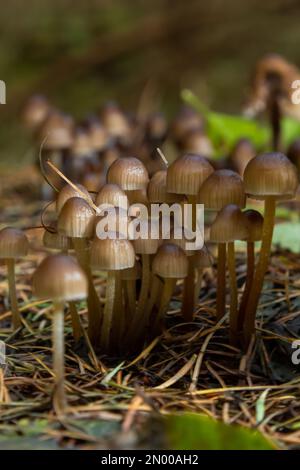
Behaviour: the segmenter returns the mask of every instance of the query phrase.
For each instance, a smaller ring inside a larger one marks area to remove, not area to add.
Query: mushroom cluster
[[[53,302],[53,368],[55,377],[54,406],[60,414],[66,407],[64,380],[64,313],[70,313],[74,343],[84,338],[97,353],[112,357],[126,356],[137,352],[163,331],[173,295],[181,301],[181,314],[185,323],[192,324],[197,308],[205,270],[214,268],[216,291],[214,306],[216,323],[229,311],[229,342],[236,346],[246,347],[255,331],[256,312],[269,262],[277,201],[293,199],[299,186],[297,168],[284,154],[277,152],[257,154],[247,140],[238,141],[228,160],[229,168],[216,167],[210,158],[211,146],[204,131],[202,119],[190,109],[183,109],[169,127],[161,114],[155,114],[141,125],[128,117],[115,104],[110,103],[101,110],[100,118],[93,117],[76,127],[73,120],[53,108],[41,97],[34,97],[27,105],[24,115],[26,124],[44,144],[42,165],[46,178],[56,191],[54,206],[54,223],[44,229],[43,244],[50,253],[37,268],[33,277],[33,289],[36,297]],[[27,256],[29,244],[24,232],[11,228],[0,230],[0,257],[6,261],[13,328],[18,332],[22,325],[17,296],[15,274],[15,260]],[[191,208],[191,230],[193,234],[199,229],[198,206],[204,207],[203,247],[188,243],[186,221],[175,218],[174,206]],[[247,255],[244,286],[238,290],[235,243],[243,241]],[[155,150],[169,135],[179,156],[166,166]],[[169,210],[168,230],[163,230],[164,214],[152,214],[152,205],[162,205]],[[264,200],[264,214],[246,207],[249,199]],[[211,246],[217,249],[216,264],[212,253]],[[255,242],[261,242],[256,259]],[[82,310],[78,312],[78,301],[84,301]]]

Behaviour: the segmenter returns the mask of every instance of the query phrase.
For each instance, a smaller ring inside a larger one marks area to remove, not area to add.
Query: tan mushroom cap
[[[44,96],[40,95],[35,95],[30,97],[28,101],[26,102],[22,111],[22,119],[26,127],[33,130],[37,128],[45,119],[51,108],[49,101]]]
[[[75,260],[68,256],[59,254],[46,257],[35,271],[33,278],[33,289],[35,293],[39,298],[48,299],[65,302],[79,300],[81,300],[87,297],[88,287],[87,279],[84,273]]]
[[[125,115],[122,111],[116,104],[112,103],[108,103],[104,108],[101,114],[101,119],[107,131],[110,136],[116,138],[120,138],[124,137],[127,138],[130,134],[131,129],[128,121]]]
[[[195,252],[194,253],[192,258],[191,261],[195,269],[196,268],[207,268],[212,266],[212,257],[207,247],[204,245],[202,249]]]
[[[128,199],[126,193],[116,184],[105,184],[100,190],[96,198],[95,203],[98,207],[101,205],[110,205],[116,207],[120,207],[124,209],[128,208]]]
[[[141,161],[134,157],[128,157],[124,158],[119,158],[113,162],[108,171],[107,178],[108,183],[118,184],[122,189],[126,191],[139,190],[146,188],[148,184],[149,178],[147,171],[144,165]]]
[[[118,238],[118,234],[114,233],[108,233],[107,238],[102,240],[98,238],[94,239],[91,246],[91,264],[93,269],[99,271],[103,270],[108,271],[122,270],[132,268],[135,264],[135,253],[132,244],[127,240]]]
[[[77,128],[73,134],[73,140],[71,148],[72,157],[79,157],[77,158],[83,157],[90,154],[93,150],[90,135],[84,128]]]
[[[98,152],[99,152],[105,149],[108,143],[108,137],[106,129],[102,126],[100,122],[96,120],[92,120],[89,124],[88,129],[91,145],[94,150]]]
[[[43,142],[43,148],[46,149],[55,151],[56,150],[67,149],[71,147],[73,140],[73,127],[74,123],[71,117],[60,112],[55,110],[48,114],[47,118],[41,126],[39,130],[38,136],[39,142]]]
[[[56,250],[68,250],[72,248],[71,240],[67,237],[57,232],[54,232],[47,230],[44,231],[43,240],[43,244],[46,248]]]
[[[152,177],[149,182],[147,191],[148,197],[150,203],[167,203],[165,204],[180,203],[182,200],[182,196],[178,194],[168,193],[167,190],[167,170],[160,170],[155,173]]]
[[[245,192],[251,197],[262,200],[270,196],[280,200],[285,200],[293,198],[297,189],[298,183],[298,176],[296,168],[284,154],[277,152],[270,152],[261,154],[252,159],[248,164],[245,170],[244,174]]]
[[[27,256],[29,249],[29,243],[25,233],[18,229],[13,228],[9,227],[5,227],[0,232],[0,259],[18,259]]]
[[[169,167],[167,171],[167,191],[171,193],[190,195],[197,195],[201,186],[204,182],[214,170],[212,166],[205,157],[192,153],[188,153],[176,159]]]
[[[243,212],[246,219],[246,225],[248,230],[248,234],[247,241],[251,242],[260,241],[262,238],[262,234],[264,219],[262,215],[257,211],[255,210],[250,209]]]
[[[88,191],[83,185],[79,184],[76,185],[79,191],[78,191],[73,187],[67,184],[59,191],[59,192],[56,199],[56,211],[58,215],[61,211],[65,203],[70,199],[74,197],[83,197],[82,194],[83,193],[87,199],[92,200],[90,195]]]
[[[245,216],[237,205],[231,204],[226,206],[219,212],[211,226],[210,235],[210,241],[217,243],[226,243],[233,242],[237,240],[246,240],[248,236],[248,231]]]
[[[243,182],[240,176],[231,170],[223,169],[221,170],[217,170],[208,177],[201,187],[198,194],[198,199],[199,203],[204,204],[204,208],[210,210],[221,210],[225,205],[234,204],[244,209],[246,200]]]
[[[176,245],[169,243],[164,243],[159,249],[153,260],[152,269],[155,274],[163,278],[170,279],[181,279],[186,277],[188,273],[188,259],[185,253],[181,248]]]
[[[89,204],[83,199],[79,197],[73,197],[68,200],[64,205],[59,215],[58,222],[58,232],[63,235],[67,237],[74,238],[92,238],[94,233],[95,223],[95,213]]]

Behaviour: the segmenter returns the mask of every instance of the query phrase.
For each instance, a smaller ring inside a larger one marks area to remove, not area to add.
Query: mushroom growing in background
[[[65,353],[64,332],[64,306],[65,302],[71,302],[85,299],[87,297],[88,285],[86,277],[84,273],[73,258],[59,254],[50,256],[43,260],[36,270],[33,277],[33,288],[36,295],[42,299],[51,299],[54,304],[52,326],[53,369],[55,378],[55,387],[53,400],[55,409],[58,414],[64,413],[66,406],[66,398],[64,386],[65,374],[64,357]]]
[[[18,305],[15,274],[15,261],[24,257],[28,254],[29,248],[29,243],[25,234],[20,230],[14,228],[6,227],[0,231],[0,258],[5,260],[7,268],[9,291],[12,314],[12,325],[14,330],[18,329],[21,325],[21,317]]]

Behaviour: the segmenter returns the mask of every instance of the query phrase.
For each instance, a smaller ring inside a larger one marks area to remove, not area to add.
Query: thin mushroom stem
[[[182,314],[185,321],[189,322],[193,321],[195,305],[195,272],[191,258],[189,262],[188,276],[184,280],[183,298],[182,309]],[[188,195],[188,202],[192,207],[192,230],[195,231],[197,230],[197,199],[195,195]]]
[[[218,250],[217,273],[217,291],[216,308],[216,312],[217,320],[221,319],[225,313],[226,288],[226,243],[218,243]]]
[[[114,271],[109,271],[108,274],[106,288],[106,301],[104,311],[104,316],[101,333],[101,346],[105,352],[108,352],[110,344],[111,331],[113,322],[113,316],[115,301],[116,293],[116,289],[117,285],[115,273]]]
[[[125,327],[126,323],[123,298],[122,282],[121,277],[121,271],[115,271],[114,273],[116,285],[116,290],[114,302],[113,314],[113,318],[112,335],[113,345],[118,349],[122,343],[122,339],[125,332]]]
[[[275,221],[276,197],[268,196],[265,200],[264,220],[262,232],[262,241],[260,253],[251,288],[245,314],[244,331],[243,329],[245,345],[249,344],[251,337],[255,330],[255,324],[256,312],[264,281],[264,278],[267,271],[270,257],[273,233]]]
[[[228,266],[230,285],[230,342],[235,345],[237,341],[238,327],[238,297],[237,282],[235,260],[235,253],[234,242],[229,242],[227,246],[228,256]]]
[[[255,267],[255,246],[254,242],[249,241],[247,244],[247,264],[246,281],[240,305],[238,317],[238,331],[241,331],[243,327],[245,316],[245,312],[246,306],[248,302],[250,291],[252,286]]]
[[[195,301],[194,299],[195,305],[197,305],[201,290],[203,281],[203,268],[197,268],[196,271],[197,277],[195,287]]]
[[[189,261],[188,275],[184,282],[184,289],[182,309],[182,314],[185,321],[189,322],[193,321],[194,316],[195,302],[196,289],[195,288],[195,271],[192,260],[191,258]]]
[[[127,307],[126,312],[128,312],[128,316],[127,320],[130,325],[134,317],[136,308],[136,281],[134,280],[126,280],[125,283],[124,292],[125,294]]]
[[[65,352],[64,335],[64,310],[62,302],[56,302],[54,305],[54,309],[52,327],[52,336],[53,358],[53,369],[55,376],[55,384],[53,400],[55,410],[59,414],[64,413],[66,406],[66,398],[64,386],[65,376],[64,356]]]
[[[94,285],[90,266],[89,262],[89,258],[87,249],[86,240],[77,238],[72,238],[72,241],[77,258],[80,265],[85,272],[87,276],[88,280],[88,297],[87,301],[88,307],[88,334],[91,341],[93,345],[98,345],[103,317],[102,306]]]
[[[175,285],[176,285],[176,280],[174,279],[165,279],[164,281],[164,285],[161,298],[160,305],[159,309],[154,322],[153,329],[154,334],[156,335],[160,333],[162,324],[164,319],[164,316],[168,308],[169,304],[171,300]]]
[[[15,277],[15,260],[13,259],[7,259],[6,261],[8,277],[9,294],[11,306],[12,316],[12,322],[13,330],[16,330],[22,325],[20,312],[19,310],[17,297]]]
[[[137,339],[137,331],[141,331],[145,324],[145,312],[148,301],[148,297],[150,286],[151,273],[150,270],[150,256],[147,254],[142,254],[142,283],[141,290],[137,307],[132,323],[131,322],[130,335],[128,336],[133,336]]]
[[[137,323],[135,327],[130,329],[129,339],[132,343],[134,348],[138,345],[135,343],[144,341],[146,330],[150,325],[150,318],[152,314],[156,304],[159,294],[161,287],[161,283],[159,278],[155,275],[153,275],[152,280],[149,300],[148,300],[144,314],[139,323]]]
[[[81,338],[82,334],[82,330],[81,323],[76,304],[76,303],[72,301],[70,302],[69,303],[69,308],[71,316],[72,329],[73,333],[74,340],[77,342]]]

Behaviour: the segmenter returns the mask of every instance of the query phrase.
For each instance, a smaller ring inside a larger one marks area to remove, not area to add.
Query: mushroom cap
[[[274,197],[279,200],[290,199],[294,197],[298,184],[298,177],[296,168],[284,154],[277,152],[270,152],[261,154],[253,158],[248,164],[245,170],[244,175],[245,190],[248,195],[256,199],[264,199],[270,196]]]
[[[98,172],[92,171],[94,172],[85,172],[82,176],[81,182],[88,192],[92,193],[96,193],[100,191],[101,188],[105,185],[106,181],[106,174],[103,172]],[[80,186],[77,183],[77,187]]]
[[[134,157],[128,157],[124,158],[119,158],[113,162],[108,171],[107,178],[108,183],[118,184],[123,190],[127,191],[138,190],[146,188],[148,184],[149,178],[147,171],[143,163],[138,159]]]
[[[50,249],[59,250],[66,250],[71,249],[71,242],[69,238],[57,232],[52,232],[48,230],[44,230],[43,240],[43,244],[46,248]]]
[[[163,140],[165,137],[167,133],[168,129],[168,125],[167,121],[165,117],[162,113],[156,112],[149,116],[149,117],[146,123],[145,130],[146,138],[150,140]]]
[[[132,268],[135,264],[135,253],[131,242],[125,239],[117,238],[118,234],[112,232],[111,237],[109,233],[107,238],[102,240],[98,238],[94,239],[91,246],[91,265],[94,270],[99,270],[109,271],[122,270]]]
[[[260,241],[262,238],[262,234],[264,219],[262,215],[257,211],[255,210],[250,209],[243,212],[246,219],[246,223],[248,231],[248,234],[247,241],[251,242]]]
[[[193,195],[198,194],[200,188],[204,182],[214,170],[212,166],[205,157],[191,153],[187,153],[175,160],[169,167],[167,171],[167,192],[178,194]]]
[[[246,199],[243,182],[240,176],[235,172],[226,169],[222,169],[214,172],[208,177],[201,187],[198,193],[198,202],[204,204],[205,209],[214,210],[221,210],[225,205],[234,204],[244,209]]]
[[[58,220],[58,232],[63,235],[72,238],[90,238],[93,236],[95,225],[95,214],[93,210],[89,204],[82,198],[78,197],[74,197],[69,199],[64,205],[59,215]]]
[[[188,131],[183,141],[183,148],[185,152],[195,153],[202,155],[207,158],[212,157],[214,149],[211,141],[207,135],[205,135],[202,129],[197,128],[192,130]]]
[[[219,212],[211,226],[210,235],[210,241],[217,243],[226,243],[233,242],[237,240],[244,240],[248,238],[248,231],[246,222],[246,218],[241,210],[238,206],[233,204],[230,204],[222,208],[220,212]]]
[[[22,119],[26,127],[33,130],[37,128],[45,119],[51,108],[50,104],[46,97],[39,95],[32,95],[25,104],[22,113]]]
[[[169,243],[164,243],[159,249],[157,253],[154,258],[152,266],[153,273],[163,278],[170,279],[178,279],[185,278],[188,273],[188,259],[185,253],[181,248],[176,245]]]
[[[192,265],[193,263],[194,268],[207,268],[212,266],[212,258],[210,253],[207,247],[204,245],[202,249],[200,250],[195,251],[191,260]]]
[[[171,136],[177,145],[181,146],[184,139],[186,135],[190,130],[197,129],[203,129],[204,122],[202,117],[192,108],[188,106],[183,106],[173,121],[171,125]]]
[[[230,167],[235,171],[241,176],[243,176],[245,168],[251,159],[255,157],[255,150],[250,140],[245,138],[242,138],[236,143],[229,157]]]
[[[43,147],[48,150],[56,150],[67,149],[71,147],[73,140],[73,119],[69,116],[62,113],[56,110],[50,112],[44,122],[41,126],[38,133],[38,138],[40,142],[44,141]]]
[[[73,187],[68,184],[66,184],[59,192],[57,195],[56,202],[56,211],[58,215],[61,211],[65,203],[70,199],[74,197],[78,197],[81,198],[83,197],[81,193],[83,193],[88,199],[92,200],[90,195],[88,191],[83,185],[79,184],[77,184],[77,188],[81,191],[78,191]]]
[[[116,207],[120,207],[126,209],[128,205],[128,199],[126,193],[116,184],[112,184],[106,183],[100,190],[96,198],[95,204],[99,207],[101,205],[110,205]]]
[[[83,128],[79,127],[77,128],[76,128],[73,134],[73,140],[71,150],[73,159],[75,157],[81,158],[79,157],[84,157],[89,155],[93,152],[93,148],[91,142],[90,134]]]
[[[36,295],[40,298],[47,298],[57,301],[63,301],[65,302],[79,300],[86,298],[88,291],[88,282],[85,274],[74,259],[68,256],[59,254],[46,257],[35,271],[33,278],[33,289]]]
[[[109,135],[114,138],[128,138],[130,134],[131,129],[128,121],[125,115],[116,103],[110,102],[105,105],[102,111],[101,115],[101,119]]]
[[[165,203],[170,204],[178,202],[178,203],[182,201],[182,196],[178,194],[168,193],[167,190],[167,170],[160,170],[155,172],[149,182],[147,191],[148,197],[150,203]]]
[[[102,125],[99,120],[93,119],[95,120],[90,121],[88,127],[89,136],[90,138],[90,142],[92,147],[95,151],[99,152],[105,149],[108,143],[108,137],[106,129]]]
[[[0,259],[16,259],[25,257],[28,253],[29,249],[29,242],[24,232],[15,228],[7,227],[0,230]]]

